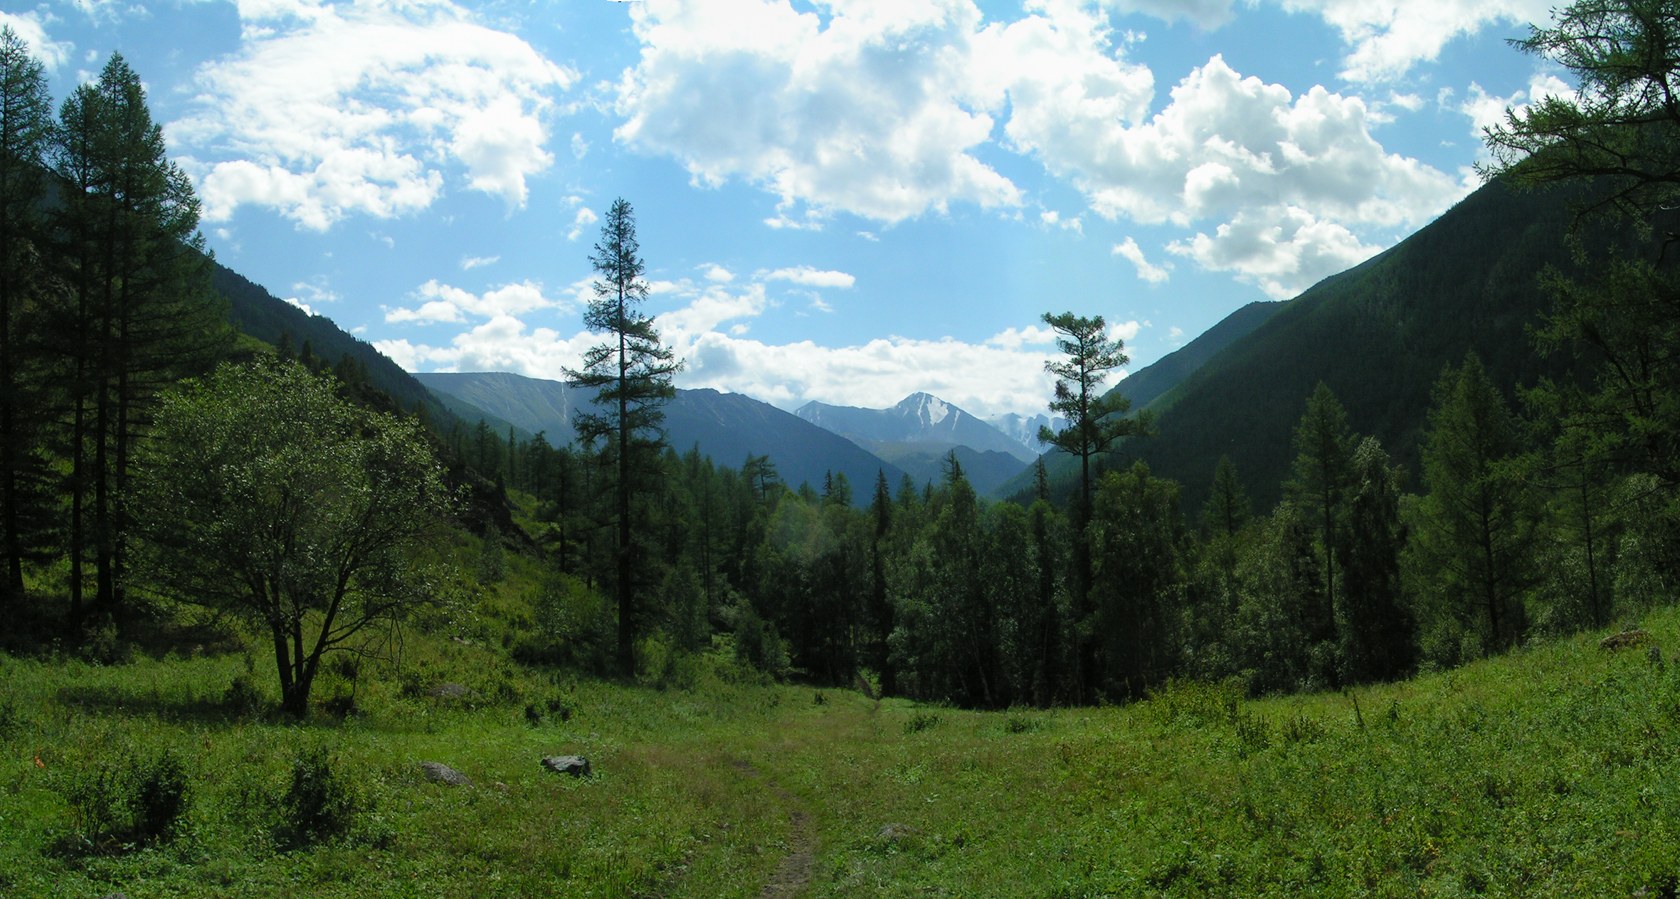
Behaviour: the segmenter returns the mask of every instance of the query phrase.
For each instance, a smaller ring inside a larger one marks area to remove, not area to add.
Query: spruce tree
[[[1346,537],[1339,545],[1339,560],[1343,570],[1343,598],[1339,607],[1339,656],[1344,683],[1393,679],[1406,674],[1415,658],[1415,628],[1401,591],[1400,558],[1407,534],[1400,518],[1399,472],[1391,466],[1389,457],[1375,438],[1368,437],[1359,443],[1351,458],[1353,475],[1348,504]]]
[[[1326,384],[1319,382],[1294,433],[1295,460],[1292,480],[1285,484],[1285,494],[1314,532],[1314,550],[1319,575],[1316,600],[1313,604],[1307,635],[1315,646],[1334,647],[1338,641],[1335,606],[1338,601],[1337,552],[1346,530],[1346,500],[1353,481],[1352,453],[1355,446],[1346,411]],[[1332,680],[1336,677],[1336,667],[1329,659],[1319,659],[1328,666],[1314,674]]]

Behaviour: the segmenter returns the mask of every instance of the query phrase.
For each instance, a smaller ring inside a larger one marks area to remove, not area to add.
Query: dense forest
[[[604,336],[571,377],[597,397],[572,440],[459,421],[420,396],[392,398],[352,356],[326,361],[288,334],[238,335],[213,285],[190,181],[168,160],[138,77],[118,55],[52,113],[38,61],[10,30],[0,40],[0,606],[13,623],[6,649],[103,654],[164,618],[241,622],[272,651],[285,710],[305,714],[322,660],[338,649],[374,650],[405,621],[501,642],[520,663],[605,675],[674,676],[695,653],[725,653],[769,675],[978,707],[1127,701],[1177,678],[1234,682],[1251,694],[1340,687],[1449,666],[1672,601],[1680,551],[1680,276],[1671,244],[1680,116],[1657,87],[1674,83],[1673,61],[1640,49],[1676,36],[1673,18],[1640,16],[1642,5],[1581,2],[1521,46],[1571,69],[1584,86],[1577,99],[1549,98],[1490,131],[1491,176],[1520,189],[1569,191],[1577,234],[1612,232],[1627,240],[1559,239],[1533,268],[1499,280],[1547,295],[1544,315],[1501,325],[1497,359],[1467,351],[1436,372],[1369,372],[1403,384],[1428,417],[1400,459],[1324,381],[1300,380],[1302,416],[1254,430],[1259,445],[1220,457],[1188,507],[1180,484],[1134,460],[1184,409],[1135,410],[1101,383],[1127,360],[1098,317],[1060,311],[1043,319],[1060,337],[1051,408],[1070,424],[1043,437],[1058,448],[1019,501],[983,502],[953,454],[936,485],[879,477],[862,505],[842,474],[818,484],[787,484],[766,456],[719,460],[664,442],[660,422],[680,365],[638,305],[648,291],[630,203],[615,203],[590,259],[599,278],[586,323]],[[474,625],[469,604],[506,576],[508,553],[535,559],[546,573],[511,626]],[[1380,300],[1396,325],[1438,332],[1441,321],[1408,319],[1404,271]],[[1283,476],[1250,490],[1240,472],[1246,452]],[[469,571],[438,547],[465,541],[477,548]],[[1328,313],[1324,294],[1270,319]],[[1492,366],[1529,375],[1514,393],[1489,376]],[[1361,350],[1321,340],[1320,353]]]

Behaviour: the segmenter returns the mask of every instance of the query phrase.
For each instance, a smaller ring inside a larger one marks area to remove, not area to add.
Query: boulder
[[[543,767],[555,773],[570,775],[574,777],[589,777],[593,773],[588,758],[574,755],[544,757],[541,762]]]
[[[443,683],[427,691],[427,695],[433,698],[451,700],[462,699],[472,695],[473,691],[464,685],[453,683]]]
[[[1650,641],[1651,635],[1642,629],[1630,628],[1618,633],[1610,635],[1600,641],[1600,649],[1607,651],[1614,651],[1639,646]]]
[[[466,786],[472,783],[467,776],[444,764],[436,762],[422,762],[420,766],[427,780],[434,783],[440,783],[451,786]]]

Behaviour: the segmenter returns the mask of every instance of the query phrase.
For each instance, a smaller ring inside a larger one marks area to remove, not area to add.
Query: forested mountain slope
[[[1172,390],[1228,346],[1253,332],[1282,307],[1281,302],[1257,301],[1240,308],[1179,349],[1132,373],[1113,388],[1130,400],[1133,409],[1141,409]]]
[[[1290,435],[1318,381],[1324,381],[1347,409],[1355,431],[1375,436],[1415,478],[1421,437],[1433,387],[1444,366],[1461,362],[1468,350],[1479,354],[1494,382],[1510,397],[1518,385],[1531,385],[1543,374],[1558,375],[1562,365],[1539,356],[1526,332],[1548,305],[1538,278],[1547,265],[1569,265],[1565,236],[1571,221],[1569,196],[1562,192],[1520,192],[1495,181],[1479,189],[1428,226],[1373,259],[1324,281],[1284,305],[1252,332],[1231,344],[1155,403],[1157,433],[1126,448],[1127,455],[1144,459],[1156,473],[1185,484],[1185,508],[1197,508],[1222,454],[1230,455],[1245,486],[1261,508],[1276,500],[1293,455]]]

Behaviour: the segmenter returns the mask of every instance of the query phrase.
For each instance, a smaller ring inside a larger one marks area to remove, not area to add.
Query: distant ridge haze
[[[828,474],[843,474],[849,483],[853,502],[865,502],[872,494],[878,474],[884,474],[894,489],[907,472],[845,438],[811,424],[786,411],[744,395],[708,389],[680,389],[664,408],[667,443],[680,454],[696,447],[716,464],[738,469],[749,455],[769,456],[782,480],[795,488],[803,482],[820,488]],[[419,373],[414,376],[430,390],[457,398],[532,433],[543,433],[552,445],[569,444],[574,437],[572,418],[580,409],[589,407],[588,398],[566,383],[501,372],[475,373]]]

